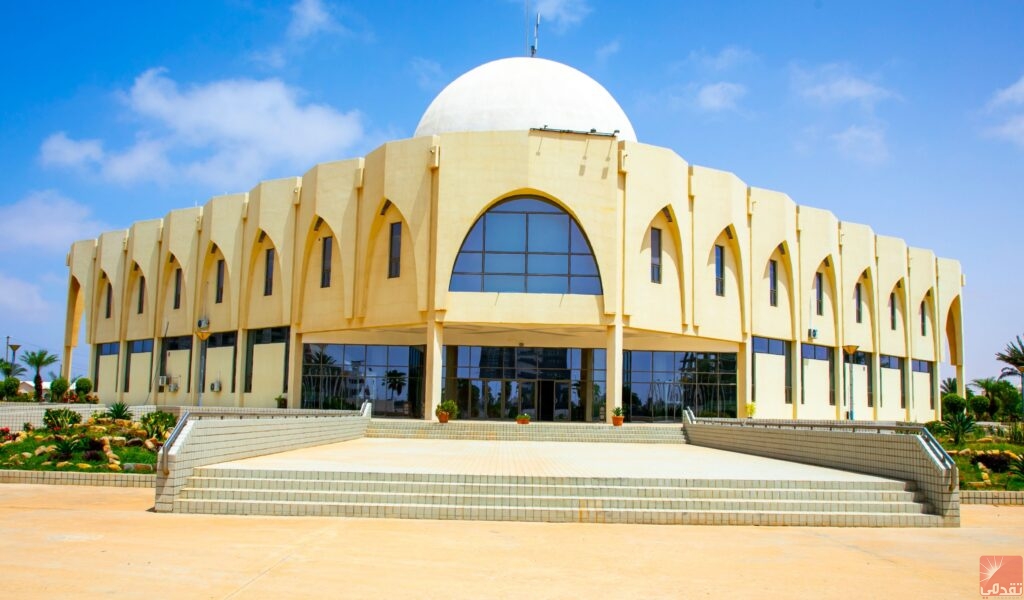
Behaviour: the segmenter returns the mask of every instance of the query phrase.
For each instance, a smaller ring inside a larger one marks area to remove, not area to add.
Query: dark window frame
[[[725,297],[724,259],[725,250],[724,246],[716,244],[715,247],[715,292],[716,296]]]
[[[662,281],[662,229],[651,227],[651,282],[659,285]]]
[[[890,329],[894,332],[897,328],[897,317],[896,296],[895,292],[891,292],[889,299],[889,305]]]
[[[922,301],[920,307],[920,323],[921,335],[922,337],[927,336],[927,324],[926,301]]]
[[[109,320],[112,316],[112,311],[113,297],[112,284],[108,281],[106,285],[105,296],[105,318]]]
[[[769,305],[773,307],[778,307],[778,264],[776,260],[770,258],[768,267],[769,269]]]
[[[177,267],[175,271],[174,280],[173,309],[178,310],[181,306],[182,271],[181,267]]]
[[[321,241],[322,251],[320,286],[322,288],[327,288],[331,286],[332,255],[333,247],[333,236],[324,236]]]
[[[392,222],[389,227],[389,246],[388,279],[399,278],[401,274],[401,244],[402,240],[401,229],[401,221],[396,222]]]
[[[862,283],[856,282],[854,289],[855,315],[855,319],[858,324],[863,322],[862,297]]]
[[[269,296],[273,295],[274,266],[275,256],[275,249],[271,247],[265,250],[264,288],[263,293],[264,296]]]
[[[820,271],[815,272],[815,292],[816,314],[818,316],[823,316],[824,312],[824,274]]]
[[[139,280],[139,287],[137,301],[137,314],[143,314],[144,310],[145,302],[145,276],[140,276],[138,282]]]
[[[226,263],[224,259],[218,259],[216,269],[215,303],[218,304],[222,303],[224,294],[225,278]]]

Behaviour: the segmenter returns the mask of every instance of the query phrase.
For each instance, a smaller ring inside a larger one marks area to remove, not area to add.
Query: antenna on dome
[[[540,16],[539,10],[537,13],[535,26],[534,31],[534,42],[530,49],[530,56],[535,57],[538,49],[539,34]]]

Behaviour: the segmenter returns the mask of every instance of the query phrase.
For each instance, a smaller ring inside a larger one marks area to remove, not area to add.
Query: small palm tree
[[[942,380],[941,385],[941,393],[940,397],[943,397],[949,394],[958,394],[958,381],[956,377],[950,377]]]
[[[1000,378],[1004,378],[1010,376],[1020,376],[1022,368],[1024,370],[1024,340],[1018,335],[1015,341],[1010,342],[1003,351],[996,354],[996,359],[1001,362],[1005,363],[1008,367],[1003,369]]]
[[[15,377],[19,377],[25,374],[26,370],[24,366],[1,359],[0,360],[0,374],[2,374],[3,378]]]
[[[34,381],[35,387],[35,398],[37,402],[41,402],[43,397],[41,370],[43,368],[57,363],[59,359],[56,355],[51,354],[45,350],[27,352],[22,358],[22,362],[26,365],[34,369],[35,373]]]
[[[946,434],[950,435],[955,446],[959,446],[962,442],[964,437],[975,429],[975,422],[972,417],[963,412],[955,412],[948,415],[943,422],[943,429]]]
[[[391,399],[393,400],[395,394],[400,395],[406,384],[406,375],[402,372],[396,369],[392,369],[385,373],[385,384],[387,388],[391,393]]]

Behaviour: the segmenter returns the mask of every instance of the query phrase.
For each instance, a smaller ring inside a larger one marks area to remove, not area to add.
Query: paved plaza
[[[4,593],[11,598],[92,598],[137,596],[167,598],[624,598],[877,598],[888,597],[978,598],[978,556],[1024,553],[1024,507],[963,506],[961,528],[891,529],[608,525],[160,514],[152,513],[152,490],[9,484],[0,486],[0,532],[6,549],[0,556]]]
[[[362,438],[348,441],[224,463],[216,466],[250,469],[359,472],[428,473],[573,477],[632,477],[636,478],[822,481],[887,481],[873,476],[683,444],[654,444],[447,440],[424,440]]]

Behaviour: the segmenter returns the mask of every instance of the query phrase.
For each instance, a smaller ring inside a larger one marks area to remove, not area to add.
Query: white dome
[[[432,102],[422,117],[415,132],[415,137],[449,132],[522,130],[546,127],[554,129],[608,133],[618,130],[618,138],[636,142],[636,135],[626,114],[605,88],[584,73],[561,63],[539,58],[516,57],[493,61],[477,67],[462,75],[446,87]]]

